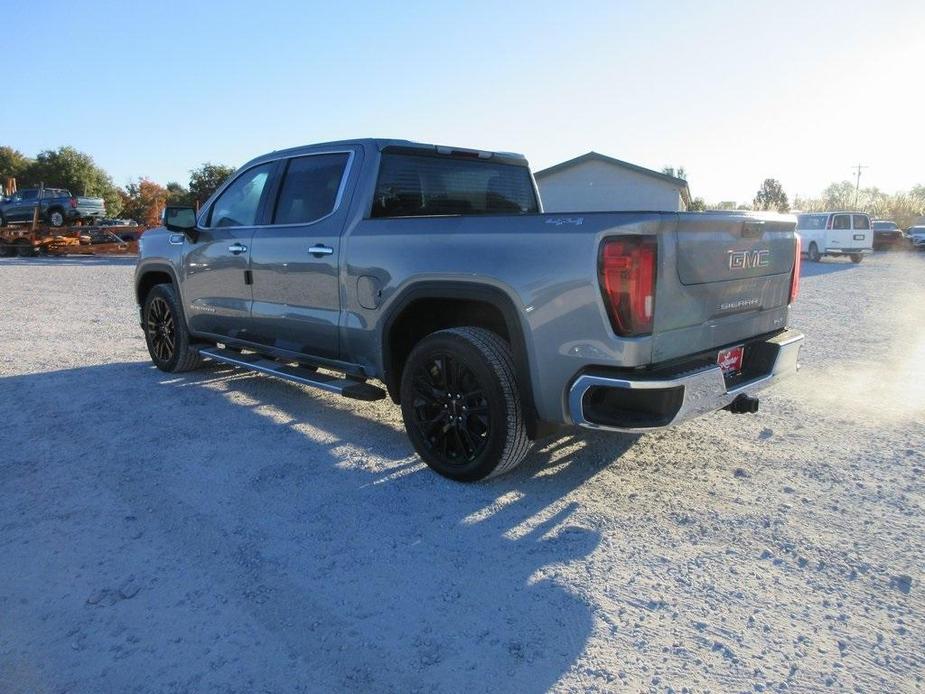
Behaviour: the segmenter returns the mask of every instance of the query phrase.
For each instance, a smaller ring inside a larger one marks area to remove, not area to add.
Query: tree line
[[[143,176],[123,187],[116,186],[106,171],[97,165],[90,155],[68,146],[42,151],[34,159],[9,146],[0,146],[0,186],[10,178],[16,178],[18,189],[36,187],[42,184],[51,187],[69,189],[72,194],[99,197],[104,199],[108,216],[130,218],[150,227],[159,223],[161,213],[166,204],[199,206],[234,172],[235,167],[207,162],[191,171],[187,186],[173,180],[163,186]]]
[[[848,180],[832,183],[816,197],[795,196],[792,205],[780,181],[773,178],[766,178],[750,203],[741,204],[733,202],[706,203],[703,198],[692,198],[688,211],[723,210],[748,210],[788,212],[815,212],[845,210],[865,212],[873,218],[894,221],[899,227],[904,229],[925,219],[925,185],[917,185],[906,191],[887,193],[876,187],[869,187],[856,190],[856,185]],[[661,172],[687,181],[687,172],[683,166],[676,168],[667,165]]]
[[[838,210],[848,210],[864,212],[874,218],[894,221],[902,228],[906,228],[925,218],[925,185],[917,185],[906,191],[888,193],[876,187],[857,188],[851,181],[834,182],[825,188],[820,195],[812,197],[795,196],[791,205],[782,185],[775,179],[766,179],[757,193],[751,206],[741,206],[737,209],[773,210],[781,212],[818,212]]]
[[[32,159],[10,146],[0,146],[0,186],[9,178],[16,178],[18,188],[35,187],[43,183],[49,187],[66,188],[76,195],[98,196],[104,199],[108,216],[131,218],[144,225],[152,226],[159,223],[161,213],[166,204],[200,206],[234,171],[235,167],[207,162],[192,170],[187,186],[175,181],[162,185],[143,176],[123,187],[116,186],[109,175],[95,163],[90,155],[68,146],[42,151]],[[780,181],[773,178],[766,178],[750,204],[727,202],[709,204],[699,197],[691,200],[690,211],[717,210],[763,210],[812,212],[835,210],[855,210],[865,212],[877,219],[889,219],[904,229],[925,217],[925,185],[918,185],[909,190],[890,194],[871,186],[856,191],[855,185],[848,180],[831,184],[817,197],[795,196],[792,207]],[[686,180],[687,173],[684,167],[664,167],[663,173]]]

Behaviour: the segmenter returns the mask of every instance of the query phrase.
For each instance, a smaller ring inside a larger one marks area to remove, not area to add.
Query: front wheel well
[[[143,306],[148,294],[153,287],[160,284],[172,284],[173,280],[169,273],[161,271],[150,271],[141,276],[136,287],[136,298],[139,306]]]

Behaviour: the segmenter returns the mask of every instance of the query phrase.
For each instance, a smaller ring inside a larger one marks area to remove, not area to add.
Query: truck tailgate
[[[795,259],[794,218],[788,216],[759,214],[740,215],[725,213],[683,213],[678,215],[675,232],[662,235],[660,270],[657,291],[654,331],[653,360],[660,361],[715,348],[783,328],[786,324],[792,273]]]
[[[84,209],[103,209],[105,204],[103,199],[98,197],[91,197],[77,196],[76,200],[79,208]]]

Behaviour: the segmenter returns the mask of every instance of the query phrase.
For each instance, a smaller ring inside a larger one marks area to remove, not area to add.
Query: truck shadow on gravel
[[[50,683],[127,690],[143,682],[151,689],[475,691],[546,692],[578,661],[595,625],[589,602],[568,589],[569,564],[589,557],[601,540],[599,533],[574,521],[568,494],[616,461],[636,438],[581,434],[541,442],[517,472],[491,482],[465,486],[440,478],[419,462],[405,437],[396,406],[342,400],[285,383],[213,366],[174,378],[137,361],[0,379],[0,414],[29,437],[42,439],[43,455],[36,458],[29,447],[14,448],[14,459],[0,467],[0,479],[13,486],[31,479],[29,511],[48,532],[31,538],[30,558],[40,552],[47,560],[46,602],[62,622],[84,624],[83,648],[97,651],[89,660],[63,641],[42,654],[60,669]],[[87,606],[84,595],[127,579],[142,587],[132,599],[105,606]],[[74,507],[96,519],[78,525],[48,518],[50,511]],[[70,493],[46,499],[42,477],[70,477]],[[72,577],[74,563],[92,566],[101,554],[109,558],[96,572]],[[144,631],[142,644],[126,645],[119,628]],[[118,427],[87,426],[95,414],[110,422],[118,411]],[[17,583],[4,568],[1,579]]]

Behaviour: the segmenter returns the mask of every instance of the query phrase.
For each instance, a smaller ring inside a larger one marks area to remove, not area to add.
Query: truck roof
[[[381,152],[387,148],[406,149],[418,149],[429,152],[435,152],[448,155],[456,153],[472,155],[479,155],[479,158],[489,158],[506,160],[511,163],[527,166],[527,161],[524,155],[512,152],[480,150],[469,148],[447,146],[416,142],[404,139],[382,138],[361,138],[326,142],[300,146],[274,151],[257,157],[248,162],[243,166],[248,166],[264,160],[274,159],[283,156],[291,156],[304,153],[308,154],[318,149],[325,149],[335,146],[357,146]]]

